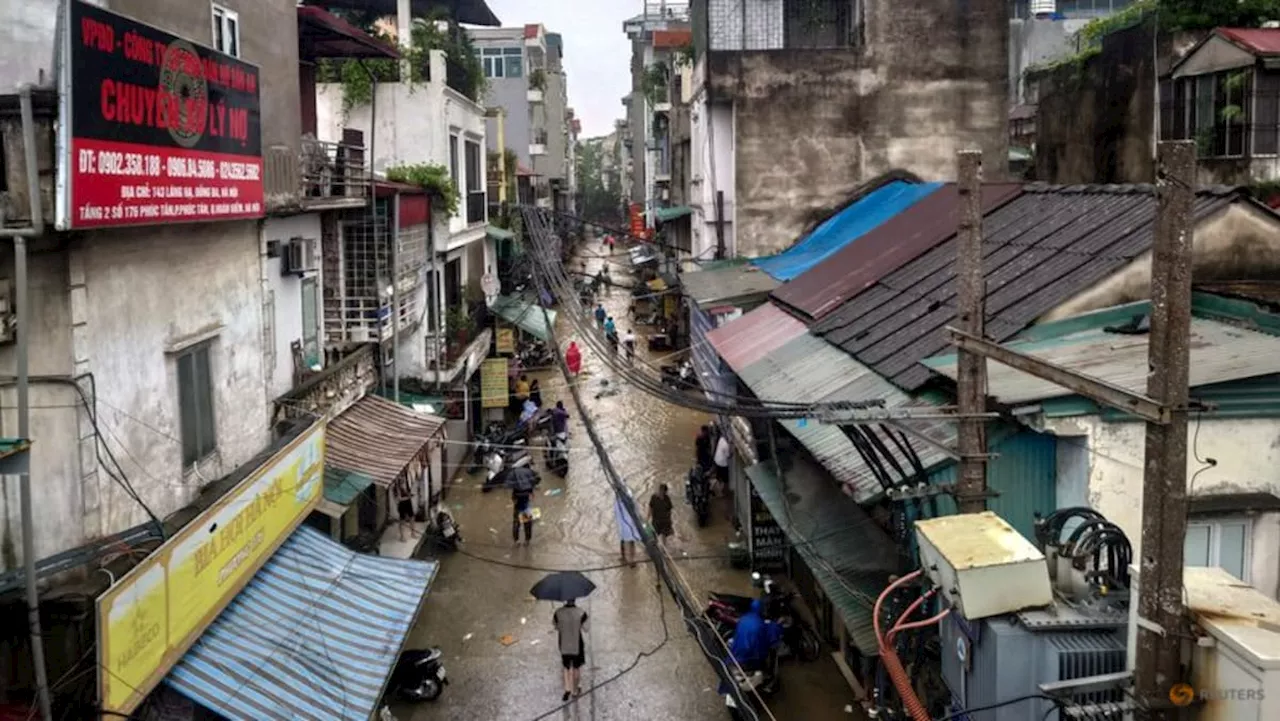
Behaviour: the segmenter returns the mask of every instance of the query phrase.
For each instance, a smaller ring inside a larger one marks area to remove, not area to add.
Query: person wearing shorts
[[[420,535],[413,525],[415,516],[412,494],[407,479],[403,479],[395,485],[394,493],[396,504],[400,541],[405,541],[405,529],[407,525],[412,538]]]
[[[563,671],[564,685],[563,701],[568,701],[573,693],[581,694],[580,681],[581,668],[585,663],[585,647],[583,633],[589,615],[576,605],[574,600],[569,600],[553,614],[553,624],[558,633]]]

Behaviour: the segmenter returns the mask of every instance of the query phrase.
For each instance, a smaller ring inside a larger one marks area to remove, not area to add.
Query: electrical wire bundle
[[[634,386],[651,395],[676,405],[711,414],[771,419],[803,419],[819,417],[827,413],[837,414],[883,408],[884,400],[805,403],[764,400],[704,389],[704,393],[712,398],[678,392],[668,386],[659,374],[642,372],[647,365],[641,361],[629,364],[619,359],[598,331],[586,324],[587,310],[580,304],[576,290],[562,267],[551,252],[555,244],[547,239],[552,235],[545,212],[541,209],[522,207],[523,225],[533,245],[530,255],[534,263],[539,290],[559,299],[565,314],[587,346],[595,350],[608,367]],[[840,424],[879,422],[884,419],[841,419]],[[930,412],[943,413],[951,408],[939,407]]]
[[[1132,561],[1132,546],[1122,529],[1107,520],[1098,512],[1086,507],[1070,507],[1058,510],[1036,521],[1035,533],[1037,542],[1042,551],[1052,550],[1059,557],[1069,559],[1074,569],[1084,572],[1087,582],[1099,589],[1129,588],[1129,567]],[[1073,520],[1081,521],[1066,538],[1062,538],[1066,524]]]

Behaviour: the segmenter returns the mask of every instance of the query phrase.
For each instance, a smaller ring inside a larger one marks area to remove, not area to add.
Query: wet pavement
[[[441,646],[450,682],[437,702],[395,708],[397,719],[528,721],[541,718],[604,721],[646,719],[696,720],[728,718],[713,669],[686,628],[668,591],[655,589],[656,574],[650,564],[621,565],[613,493],[558,370],[539,373],[547,405],[563,399],[570,412],[570,470],[566,480],[545,472],[534,505],[542,511],[530,546],[514,546],[510,534],[511,504],[506,491],[480,492],[480,476],[461,476],[446,498],[465,538],[463,551],[441,556],[441,567],[408,644]],[[612,460],[643,509],[657,483],[668,482],[676,504],[676,567],[703,604],[709,589],[750,594],[747,572],[729,568],[725,544],[734,539],[729,498],[715,499],[712,521],[699,529],[683,496],[683,479],[693,461],[696,428],[709,420],[700,413],[659,401],[632,387],[598,398],[603,378],[616,383],[615,374],[580,341],[583,354],[582,394]],[[634,665],[628,672],[561,708],[562,678],[556,639],[550,620],[556,605],[532,600],[527,590],[549,570],[582,569],[598,586],[590,597],[578,603],[590,616],[582,689],[586,691]],[[852,694],[826,649],[821,660],[805,666],[790,662],[783,666],[782,688],[769,702],[776,719],[861,719]],[[624,332],[629,292],[616,287],[603,300]],[[564,314],[557,321],[557,338],[565,345],[578,334]],[[621,252],[611,268],[614,283],[631,283]],[[639,362],[660,363],[645,349],[644,327],[636,327]],[[602,259],[590,258],[591,273]]]

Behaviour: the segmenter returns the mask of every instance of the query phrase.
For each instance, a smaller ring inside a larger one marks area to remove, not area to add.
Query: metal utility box
[[[933,582],[940,587],[948,603],[965,618],[972,621],[1050,604],[1053,599],[1047,564],[1044,555],[994,512],[963,514],[919,521],[915,525],[922,568]]]

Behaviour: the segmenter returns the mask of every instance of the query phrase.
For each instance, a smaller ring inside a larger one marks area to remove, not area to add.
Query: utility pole
[[[724,191],[716,191],[715,200],[715,225],[717,244],[715,258],[717,260],[722,260],[726,258],[726,244],[724,222]]]
[[[1177,716],[1168,695],[1171,685],[1181,681],[1181,647],[1186,623],[1183,602],[1184,543],[1187,514],[1186,486],[1187,412],[1189,393],[1189,343],[1191,312],[1191,268],[1193,187],[1195,172],[1195,145],[1192,141],[1159,142],[1157,154],[1157,191],[1158,211],[1152,259],[1148,395],[1168,408],[1169,423],[1146,423],[1143,501],[1135,676],[1137,695],[1155,721],[1171,721]]]
[[[960,199],[958,230],[957,290],[958,302],[957,323],[963,331],[976,338],[984,337],[985,283],[982,266],[982,154],[980,150],[962,150],[957,154],[958,187]],[[987,388],[986,358],[962,348],[958,349],[957,382],[958,404],[960,416],[958,442],[960,465],[956,494],[958,509],[963,513],[976,513],[986,510],[987,487],[986,478],[987,451],[985,421],[976,415],[985,411]]]

